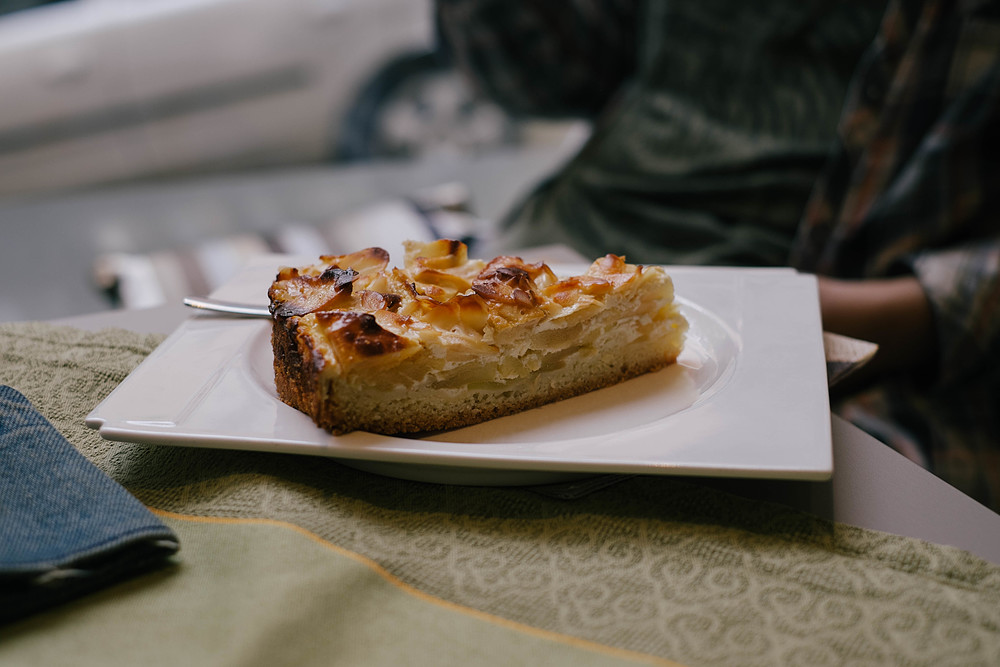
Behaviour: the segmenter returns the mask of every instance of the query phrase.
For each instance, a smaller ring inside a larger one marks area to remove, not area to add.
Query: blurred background
[[[510,205],[576,151],[590,130],[584,123],[514,119],[475,93],[451,63],[434,23],[430,0],[0,0],[0,321],[55,318],[126,306],[148,307],[211,291],[251,255],[269,251],[315,255],[405,238],[460,237],[474,244],[495,234],[495,222]]]

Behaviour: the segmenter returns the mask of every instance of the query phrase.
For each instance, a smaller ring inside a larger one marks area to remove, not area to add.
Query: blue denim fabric
[[[0,621],[14,619],[107,585],[166,561],[166,557],[176,552],[179,546],[175,534],[135,498],[78,452],[17,390],[0,385]]]

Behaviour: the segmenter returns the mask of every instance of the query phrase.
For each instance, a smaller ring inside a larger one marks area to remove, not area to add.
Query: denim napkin
[[[175,534],[126,490],[85,458],[16,390],[0,384],[0,622],[19,618],[109,585],[167,562],[167,557],[179,549]]]

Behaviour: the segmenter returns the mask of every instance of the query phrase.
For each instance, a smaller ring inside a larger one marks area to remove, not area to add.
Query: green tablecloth
[[[687,665],[868,664],[947,665],[1000,665],[1000,568],[960,550],[819,520],[779,506],[739,498],[673,478],[634,477],[568,502],[525,489],[438,486],[369,475],[327,459],[290,455],[148,446],[105,441],[83,424],[84,416],[163,339],[119,330],[95,333],[38,323],[0,325],[0,382],[18,388],[91,460],[165,518],[182,541],[173,566],[0,629],[0,664],[297,665],[364,664],[609,664],[675,661]]]

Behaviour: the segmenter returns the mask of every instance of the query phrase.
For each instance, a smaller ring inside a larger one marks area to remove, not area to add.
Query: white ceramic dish
[[[471,484],[538,484],[598,473],[666,474],[822,480],[832,475],[832,452],[826,371],[815,279],[790,270],[670,267],[677,293],[691,326],[684,351],[677,365],[600,391],[478,425],[416,439],[357,432],[337,437],[318,429],[309,418],[278,400],[273,383],[268,321],[195,313],[88,416],[87,423],[107,439],[166,445],[260,450],[334,457],[361,469],[423,481]],[[234,301],[261,302],[278,265],[311,261],[269,255],[252,264],[213,296]],[[583,271],[585,266],[554,267],[563,275]]]

